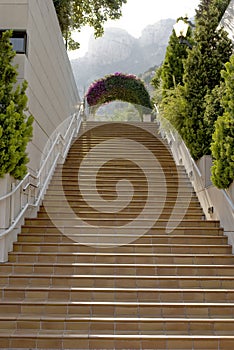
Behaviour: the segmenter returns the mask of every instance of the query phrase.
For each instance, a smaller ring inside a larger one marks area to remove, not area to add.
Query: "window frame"
[[[12,43],[13,50],[17,53],[15,54],[23,54],[27,55],[27,50],[28,46],[27,39],[27,31],[25,30],[12,30],[12,39],[18,39],[16,38],[22,39],[24,40],[23,45],[23,46],[22,50],[18,50],[14,48],[14,44]],[[0,35],[1,37],[2,33],[10,29],[0,29]]]

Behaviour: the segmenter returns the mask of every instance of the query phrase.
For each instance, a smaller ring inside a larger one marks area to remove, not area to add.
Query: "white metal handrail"
[[[157,115],[157,121],[159,125],[159,129],[161,134],[164,139],[166,139],[171,149],[176,164],[183,164],[188,175],[190,179],[195,191],[197,194],[207,219],[213,219],[209,212],[208,208],[216,208],[215,217],[220,220],[226,232],[233,232],[234,209],[234,205],[233,201],[230,196],[226,190],[220,190],[215,187],[211,183],[207,185],[195,161],[191,156],[189,151],[182,139],[178,133],[168,120],[158,114]],[[233,241],[233,248],[234,246],[234,239]],[[218,201],[220,200],[221,204]]]
[[[30,173],[27,173],[25,177],[23,177],[25,178],[21,180],[11,191],[0,197],[0,201],[7,199],[7,198],[12,196],[22,185],[31,175]]]
[[[39,206],[55,168],[58,163],[63,163],[74,137],[78,134],[82,120],[80,111],[72,115],[69,124],[63,134],[61,130],[59,130],[39,170],[36,175],[31,173],[27,173],[23,180],[20,181],[12,190],[0,197],[0,203],[4,201],[8,200],[11,214],[9,220],[9,226],[0,233],[0,238],[2,238],[10,232],[15,229],[29,207],[35,208]],[[21,204],[19,209],[15,204],[17,200]]]
[[[193,158],[192,158],[188,149],[181,137],[171,123],[165,118],[158,114],[157,117],[157,121],[159,125],[159,129],[161,134],[167,141],[170,147],[175,161],[178,166],[182,162],[188,175],[196,193],[199,195],[201,191],[203,194],[203,200],[207,207],[211,206],[211,202],[208,194],[204,190],[204,185],[202,175],[198,167]]]

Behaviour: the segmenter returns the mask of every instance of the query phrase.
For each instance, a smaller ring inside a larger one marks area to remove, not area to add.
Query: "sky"
[[[133,36],[137,38],[141,35],[141,31],[148,25],[153,24],[162,19],[172,18],[175,19],[181,16],[186,16],[190,17],[194,16],[196,7],[197,8],[201,0],[127,0],[127,4],[124,4],[122,8],[122,17],[118,20],[106,22],[105,27],[118,27],[126,30]],[[74,33],[74,39],[78,40],[81,44],[80,49],[69,53],[69,57],[72,59],[78,57],[82,57],[87,52],[90,35],[93,35],[93,30],[86,26],[78,35]]]

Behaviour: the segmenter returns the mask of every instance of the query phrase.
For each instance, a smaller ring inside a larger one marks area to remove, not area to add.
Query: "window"
[[[26,31],[14,30],[13,31],[12,37],[10,40],[13,46],[13,50],[15,50],[17,54],[26,54],[27,48],[27,35]],[[0,30],[0,36],[4,31],[6,30]]]

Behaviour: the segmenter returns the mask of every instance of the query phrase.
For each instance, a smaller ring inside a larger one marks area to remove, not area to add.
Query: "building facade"
[[[35,172],[39,169],[42,157],[45,157],[45,145],[52,134],[60,124],[76,111],[80,101],[73,74],[60,30],[56,14],[52,0],[0,0],[0,30],[13,29],[15,34],[13,40],[17,53],[14,63],[18,64],[19,77],[19,82],[26,78],[28,85],[27,91],[29,112],[35,117],[33,127],[33,138],[28,147],[28,152],[30,160],[28,166],[30,172]]]

